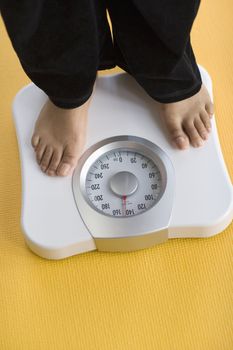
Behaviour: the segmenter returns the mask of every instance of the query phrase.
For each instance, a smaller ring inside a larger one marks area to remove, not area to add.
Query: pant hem
[[[92,96],[93,88],[90,93],[84,97],[80,99],[67,99],[65,100],[53,98],[52,96],[49,96],[49,98],[52,102],[55,105],[60,108],[67,109],[71,109],[79,107],[85,103],[90,98],[91,94]]]
[[[116,67],[116,63],[111,61],[109,62],[104,62],[99,64],[98,70],[104,70],[111,69]]]
[[[172,103],[184,100],[190,97],[191,97],[200,91],[202,84],[201,82],[194,88],[183,93],[183,94],[164,97],[157,97],[150,95],[153,99],[161,103]]]

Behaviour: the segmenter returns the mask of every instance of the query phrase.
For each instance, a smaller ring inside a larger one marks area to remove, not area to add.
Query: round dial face
[[[159,201],[162,186],[161,181],[161,174],[156,164],[149,158],[140,152],[135,151],[131,149],[125,149],[118,148],[105,153],[98,158],[91,166],[88,171],[86,176],[85,185],[86,195],[91,206],[100,212],[106,215],[116,217],[127,217],[137,215],[149,209]]]

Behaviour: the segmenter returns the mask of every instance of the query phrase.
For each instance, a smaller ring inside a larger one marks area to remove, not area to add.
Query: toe
[[[40,167],[41,165],[41,170],[45,172],[47,169],[49,165],[51,158],[53,154],[53,147],[50,145],[49,144],[46,148],[44,154],[43,152],[43,156],[41,160]]]
[[[210,132],[211,130],[211,123],[210,118],[207,112],[205,110],[201,112],[200,115],[202,121],[207,131]]]
[[[35,134],[34,133],[31,139],[31,144],[34,148],[35,147],[38,145],[40,139],[39,135]]]
[[[36,158],[39,165],[40,165],[41,160],[44,152],[46,148],[46,144],[42,142],[40,142],[36,149]]]
[[[186,132],[190,139],[190,141],[193,147],[198,147],[203,145],[203,141],[198,132],[194,124],[194,121],[189,119],[187,120],[185,120],[183,126]]]
[[[51,176],[55,176],[56,175],[56,171],[59,164],[61,160],[62,155],[62,151],[58,149],[55,149],[53,153],[53,155],[50,162],[49,166],[47,170],[47,174]]]
[[[205,108],[210,118],[213,116],[214,112],[214,106],[212,102],[210,100],[207,104],[206,102]]]
[[[199,134],[203,140],[207,140],[208,138],[208,133],[200,117],[194,120],[194,125],[197,130]]]
[[[179,149],[186,149],[188,147],[189,143],[188,139],[186,138],[188,137],[184,137],[186,136],[182,134],[182,135],[177,136],[173,138],[173,141]]]
[[[180,149],[184,149],[188,148],[189,144],[189,141],[183,130],[180,122],[177,117],[172,119],[166,121],[168,122],[166,124],[171,137],[173,143]]]
[[[67,176],[70,171],[70,170],[76,166],[78,158],[77,153],[71,147],[67,146],[64,150],[64,152],[60,163],[57,169],[57,175],[62,176]]]

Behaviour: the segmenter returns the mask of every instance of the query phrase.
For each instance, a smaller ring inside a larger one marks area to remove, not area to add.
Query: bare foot
[[[159,103],[161,116],[164,120],[172,141],[177,148],[182,149],[188,148],[190,142],[193,147],[198,147],[204,145],[204,140],[208,140],[208,134],[211,130],[211,124],[210,119],[215,111],[206,87],[203,84],[199,92],[191,97],[178,102],[165,104]]]
[[[78,108],[70,109],[57,108],[49,99],[45,104],[42,109],[35,124],[34,132],[31,141],[31,143],[35,151],[37,161],[42,171],[51,176],[66,176],[74,169],[85,144],[86,138],[87,116],[91,96],[88,101]]]

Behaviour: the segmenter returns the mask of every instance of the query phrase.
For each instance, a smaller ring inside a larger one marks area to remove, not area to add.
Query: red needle
[[[126,215],[126,200],[127,196],[125,195],[122,196],[123,204],[124,215]]]

